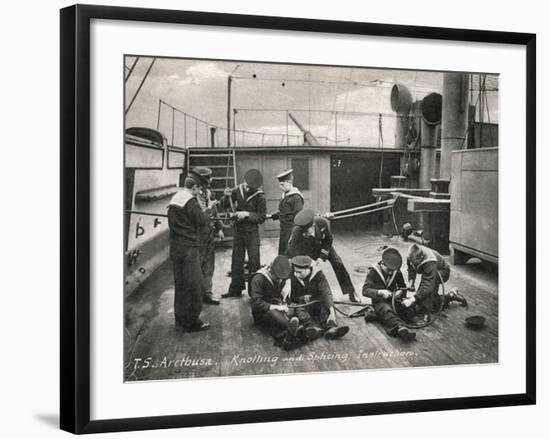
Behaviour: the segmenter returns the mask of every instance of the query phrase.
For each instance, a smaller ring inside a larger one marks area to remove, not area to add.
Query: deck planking
[[[283,374],[388,368],[420,367],[498,362],[498,276],[477,265],[453,267],[446,289],[457,287],[470,303],[467,309],[454,304],[445,310],[433,325],[417,330],[417,341],[409,343],[390,337],[379,323],[366,323],[363,318],[350,318],[337,314],[339,324],[350,326],[350,332],[343,339],[331,341],[320,339],[293,351],[286,352],[273,344],[273,340],[253,325],[248,296],[245,290],[241,299],[223,299],[220,306],[204,305],[201,318],[211,324],[210,331],[188,334],[174,327],[173,308],[173,279],[171,264],[167,261],[125,301],[125,361],[124,378],[128,381],[276,374]],[[387,237],[376,234],[342,232],[335,235],[334,245],[347,267],[356,290],[360,294],[367,267],[379,261],[383,245],[394,245],[405,256],[408,245],[396,237]],[[230,280],[226,275],[230,267],[231,249],[219,247],[216,252],[216,271],[214,277],[214,293],[220,295],[226,291]],[[266,263],[276,256],[277,239],[262,239],[261,247],[262,263]],[[483,315],[487,320],[486,328],[475,331],[467,328],[464,322],[466,317],[474,314]],[[324,269],[336,300],[346,300],[347,296],[342,295],[330,265],[326,264]],[[357,308],[339,305],[348,313]]]

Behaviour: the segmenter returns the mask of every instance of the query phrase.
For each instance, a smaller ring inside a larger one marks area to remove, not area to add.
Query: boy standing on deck
[[[208,167],[198,166],[191,171],[200,175],[206,180],[208,184],[202,188],[197,197],[199,204],[205,215],[206,221],[206,225],[200,230],[200,262],[203,279],[202,299],[204,304],[216,305],[220,305],[220,300],[214,296],[212,289],[212,280],[215,268],[215,238],[224,239],[223,226],[220,220],[216,219],[217,215],[217,203],[212,199],[212,195],[209,188],[211,183],[212,170]]]
[[[279,182],[279,185],[282,191],[282,196],[278,207],[278,211],[271,214],[271,220],[280,220],[280,231],[278,253],[280,255],[284,255],[286,251],[294,223],[294,219],[297,213],[303,209],[304,204],[304,200],[303,196],[297,188],[293,184],[294,180],[292,168],[276,176]]]
[[[244,182],[233,189],[226,188],[221,203],[222,208],[231,208],[235,217],[231,269],[231,282],[227,293],[223,294],[221,298],[241,297],[242,291],[245,287],[244,268],[245,255],[248,254],[248,265],[250,276],[260,268],[260,240],[258,226],[266,220],[266,201],[264,192],[260,188],[263,182],[262,174],[257,169],[250,169],[245,173]]]
[[[200,244],[199,235],[201,228],[206,225],[206,220],[196,197],[200,193],[201,187],[208,183],[199,173],[190,172],[184,181],[184,187],[173,196],[168,207],[168,224],[170,232],[170,257],[172,261],[174,277],[174,305],[175,325],[187,332],[201,331],[209,329],[210,325],[199,318],[202,308],[202,276],[200,264]]]

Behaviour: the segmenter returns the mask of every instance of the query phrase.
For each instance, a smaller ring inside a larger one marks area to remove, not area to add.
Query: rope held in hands
[[[404,322],[406,326],[410,329],[418,329],[429,326],[434,323],[436,319],[440,317],[442,311],[445,305],[445,298],[446,294],[444,282],[441,275],[438,270],[437,274],[439,278],[442,290],[442,294],[439,296],[440,300],[439,309],[434,313],[429,312],[427,315],[429,319],[419,324],[413,324]],[[397,292],[401,290],[396,290],[392,292],[392,300],[391,304],[394,312],[397,316],[399,314],[396,308],[396,300],[399,295]]]

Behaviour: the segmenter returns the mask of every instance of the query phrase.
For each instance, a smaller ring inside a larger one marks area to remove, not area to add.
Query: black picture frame
[[[75,433],[89,433],[246,423],[412,412],[536,404],[536,316],[535,312],[536,290],[536,150],[536,34],[336,21],[168,10],[78,5],[61,9],[60,32],[61,130],[61,244],[61,318],[60,423],[63,430]],[[326,406],[216,413],[186,414],[167,416],[120,419],[90,420],[90,212],[90,23],[92,19],[119,20],[297,31],[454,41],[498,43],[526,46],[526,143],[527,147],[526,242],[526,365],[526,393],[489,396]]]

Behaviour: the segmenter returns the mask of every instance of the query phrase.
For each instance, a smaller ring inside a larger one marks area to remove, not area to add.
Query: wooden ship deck
[[[273,340],[253,325],[248,296],[244,293],[241,299],[222,299],[221,306],[203,305],[202,319],[212,324],[210,330],[198,333],[183,333],[174,326],[173,306],[174,288],[170,261],[166,261],[136,290],[126,298],[125,317],[125,364],[124,379],[129,382],[133,381],[274,374],[310,373],[332,371],[476,364],[498,362],[498,275],[479,263],[453,266],[447,288],[457,287],[470,303],[466,309],[454,303],[430,326],[417,331],[417,340],[409,344],[388,336],[379,323],[366,323],[363,318],[349,318],[339,315],[339,323],[350,326],[350,331],[343,339],[334,341],[316,340],[298,349],[287,352],[273,345]],[[356,289],[360,295],[367,267],[380,259],[381,246],[390,245],[397,247],[405,257],[408,244],[400,238],[356,231],[352,232],[336,232],[334,245],[346,265]],[[226,291],[230,280],[227,276],[231,258],[231,248],[221,247],[216,249],[216,269],[213,281],[215,294],[219,296]],[[277,238],[263,238],[261,242],[262,264],[272,260],[277,251]],[[483,315],[486,319],[486,327],[480,330],[472,330],[465,325],[465,317],[475,314]],[[344,300],[331,267],[327,264],[324,270],[329,280],[336,300]],[[351,312],[357,308],[341,305],[342,309]]]

